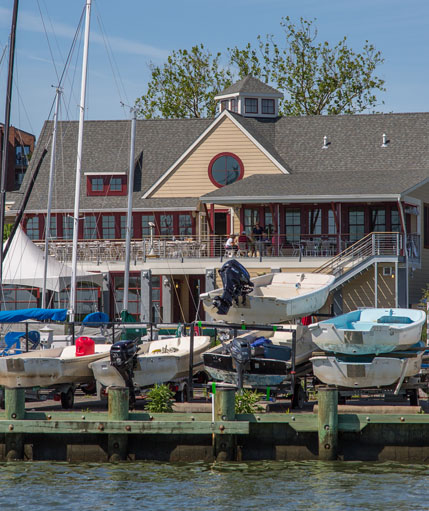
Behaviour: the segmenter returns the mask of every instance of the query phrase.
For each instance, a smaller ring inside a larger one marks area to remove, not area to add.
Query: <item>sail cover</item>
[[[3,263],[3,284],[8,284],[18,286],[27,286],[35,288],[43,288],[44,264],[44,252],[32,242],[19,226],[18,228]],[[70,284],[72,271],[71,267],[56,260],[56,259],[48,255],[47,276],[46,286],[48,290],[55,291],[59,291],[65,288]],[[102,274],[82,271],[77,271],[77,281],[87,281],[92,282],[98,285],[102,284]]]
[[[67,309],[50,309],[32,308],[27,309],[8,311],[0,311],[0,323],[15,323],[27,320],[44,321],[52,320],[55,321],[65,321],[67,314]]]

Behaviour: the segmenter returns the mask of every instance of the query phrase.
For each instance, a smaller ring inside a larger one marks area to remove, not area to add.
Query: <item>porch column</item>
[[[152,297],[151,274],[151,270],[143,270],[141,273],[141,293],[140,316],[142,322],[150,322],[152,319],[151,311],[152,309]]]
[[[172,318],[172,288],[173,282],[171,277],[166,275],[162,277],[162,296],[163,318],[163,323],[172,323],[173,319]]]
[[[215,286],[216,278],[216,270],[217,269],[214,268],[210,269],[206,269],[205,274],[205,288],[206,292],[212,291],[212,290],[216,289],[216,284]],[[213,319],[206,311],[206,320],[208,321],[212,321]],[[201,306],[202,308],[202,303]]]
[[[113,299],[113,303],[115,302],[114,298],[114,294],[115,290],[114,289],[110,290],[110,274],[111,273],[107,272],[103,274],[103,278],[101,288],[101,296],[102,300],[101,307],[101,311],[109,315],[110,317],[110,309],[111,299]],[[114,317],[110,319],[114,320]],[[116,315],[114,312],[114,316]]]

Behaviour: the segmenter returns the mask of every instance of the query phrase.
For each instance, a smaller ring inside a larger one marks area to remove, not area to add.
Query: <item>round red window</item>
[[[242,161],[235,155],[231,153],[220,153],[212,159],[209,165],[209,177],[213,184],[218,187],[222,187],[233,183],[243,177],[244,169]]]

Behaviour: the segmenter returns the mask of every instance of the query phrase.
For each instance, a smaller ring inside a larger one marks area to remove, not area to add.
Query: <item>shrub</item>
[[[164,384],[159,385],[157,383],[147,394],[149,401],[145,406],[148,411],[154,413],[164,413],[173,412],[173,400],[174,394],[168,386]]]
[[[256,391],[248,390],[243,389],[242,391],[237,393],[235,397],[235,413],[237,414],[256,413],[261,411],[264,409],[259,405],[256,403],[261,399],[262,395]]]

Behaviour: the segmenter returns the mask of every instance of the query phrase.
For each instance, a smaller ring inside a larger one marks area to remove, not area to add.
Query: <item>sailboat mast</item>
[[[132,226],[132,204],[134,180],[135,154],[135,143],[136,121],[136,109],[132,108],[131,134],[130,147],[129,173],[128,180],[128,207],[127,212],[126,235],[125,271],[124,272],[124,288],[123,311],[128,311],[129,280],[130,258],[130,250]]]
[[[4,258],[3,251],[3,239],[5,219],[6,189],[6,179],[8,160],[8,153],[9,131],[11,107],[13,76],[14,60],[16,33],[18,6],[18,0],[14,0],[11,30],[9,54],[9,58],[8,75],[6,97],[5,118],[3,136],[1,170],[0,185],[0,228],[1,238],[0,261],[0,284],[3,280],[3,262]]]
[[[72,265],[71,286],[70,299],[69,318],[72,323],[75,319],[76,295],[77,269],[77,254],[78,242],[79,220],[80,187],[82,163],[83,131],[84,123],[86,91],[88,55],[89,41],[90,20],[91,12],[91,0],[86,0],[86,14],[82,70],[81,87],[80,110],[79,123],[76,170],[75,187],[75,196],[73,220],[73,236],[72,259]]]
[[[58,121],[58,114],[61,94],[62,90],[59,86],[56,90],[56,101],[54,117],[54,124],[52,136],[52,141],[50,165],[50,169],[48,191],[48,200],[45,227],[45,235],[44,268],[43,280],[42,297],[42,307],[47,309],[47,294],[46,290],[49,246],[49,240],[51,228],[51,214],[52,204],[53,184],[55,168],[56,148],[57,129]]]

